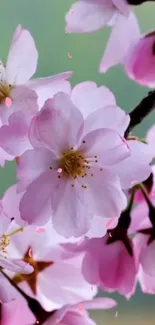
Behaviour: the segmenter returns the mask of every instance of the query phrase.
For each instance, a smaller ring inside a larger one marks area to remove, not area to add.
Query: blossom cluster
[[[98,86],[94,81],[85,81],[72,87],[69,80],[73,72],[65,72],[52,76],[35,79],[31,79],[37,68],[38,54],[35,43],[30,32],[19,25],[15,30],[10,47],[6,65],[0,62],[0,165],[4,168],[5,162],[15,160],[17,182],[7,189],[0,201],[0,325],[32,325],[36,324],[53,325],[95,325],[94,321],[90,319],[87,309],[109,309],[117,306],[117,302],[110,298],[96,298],[99,289],[108,293],[117,292],[129,299],[134,293],[139,282],[143,293],[155,294],[155,168],[153,164],[155,155],[155,124],[148,131],[145,140],[131,135],[132,128],[141,121],[154,107],[155,95],[153,90],[129,115],[117,105],[116,99],[110,89],[103,85]],[[141,35],[136,17],[130,5],[139,5],[146,1],[108,0],[78,0],[66,14],[66,33],[91,33],[107,25],[112,29],[109,41],[100,64],[100,72],[105,72],[114,65],[122,64],[128,76],[140,84],[155,87],[155,32],[150,32],[146,35]]]

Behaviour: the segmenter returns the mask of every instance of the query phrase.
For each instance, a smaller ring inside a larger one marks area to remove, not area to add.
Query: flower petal
[[[7,81],[9,84],[16,85],[23,84],[27,82],[35,72],[36,71],[38,56],[37,50],[33,39],[31,35],[28,30],[24,29],[20,26],[18,26],[14,33],[12,41],[7,60],[6,69],[6,75]]]
[[[42,110],[38,116],[37,121],[38,133],[42,141],[52,149],[53,152],[54,150],[59,157],[65,150],[75,146],[82,132],[83,119],[82,115],[78,109],[73,105],[68,95],[64,93],[57,93],[54,98],[46,101],[44,106]]]
[[[104,86],[98,87],[97,86],[95,82],[88,81],[79,84],[74,87],[71,94],[71,99],[76,107],[80,110],[84,118],[95,111],[99,109],[108,106],[117,104],[116,103],[115,98],[113,94],[108,88]]]
[[[115,164],[118,162],[123,160],[130,156],[130,152],[126,142],[118,133],[113,130],[108,129],[104,128],[105,129],[98,129],[93,131],[89,133],[82,139],[82,143],[80,147],[79,146],[79,151],[84,152],[85,156],[88,160],[92,161],[93,165],[95,164],[95,157],[97,157],[96,165],[98,164],[101,166],[107,166]]]
[[[72,236],[77,237],[81,236],[87,232],[90,228],[91,223],[92,215],[86,208],[81,201],[82,190],[77,181],[74,187],[72,187],[72,182],[70,181],[66,182],[62,180],[60,180],[61,183],[57,189],[56,196],[53,192],[52,201],[52,206],[53,210],[52,215],[52,224],[56,231],[65,237],[68,238]]]
[[[21,219],[25,220],[26,221],[30,224],[34,224],[40,226],[45,225],[48,221],[51,215],[51,206],[50,201],[52,189],[53,186],[55,188],[59,179],[58,178],[56,172],[55,173],[51,171],[46,171],[32,183],[30,185],[27,190],[24,194],[20,202],[20,206],[19,208],[21,215]]]
[[[71,10],[67,13],[66,18],[66,32],[79,33],[85,33],[92,32],[99,29],[105,25],[112,17],[115,11],[115,9],[111,1],[112,0],[106,1],[102,1],[102,3],[99,1],[94,3],[91,1],[83,1],[85,0],[74,3],[71,8]],[[74,11],[74,14],[72,14],[72,11]]]
[[[131,12],[129,17],[127,18],[121,15],[118,15],[117,17],[112,31],[103,57],[100,64],[100,72],[104,72],[105,73],[110,67],[123,63],[124,60],[126,55],[127,55],[130,48],[139,38],[140,36],[140,32],[136,17],[132,12]]]
[[[129,146],[130,150],[130,157],[127,157],[124,161],[120,161],[117,165],[113,166],[113,171],[117,173],[121,181],[121,185],[123,189],[126,189],[133,186],[132,181],[136,180],[137,184],[147,179],[149,176],[151,172],[151,167],[149,164],[151,163],[153,156],[150,146],[139,141],[133,140],[128,140],[127,142]]]
[[[119,133],[119,134],[123,136],[125,131],[127,128],[130,121],[130,117],[128,113],[127,115],[122,109],[115,105],[111,106],[109,106],[103,107],[90,114],[87,117],[85,121],[84,130],[84,134],[86,134],[89,132],[99,128],[105,128],[112,129]]]
[[[17,177],[19,180],[18,186],[17,184],[18,191],[23,191],[35,180],[39,177],[40,177],[42,173],[46,172],[46,171],[50,173],[50,165],[54,166],[56,157],[47,149],[45,148],[36,148],[38,149],[27,150],[20,158],[19,163],[17,167]]]
[[[72,76],[72,72],[65,72],[56,75],[50,76],[52,77],[40,78],[31,80],[28,82],[28,86],[36,92],[38,96],[38,102],[39,108],[41,108],[46,100],[53,97],[56,93],[61,91],[66,93],[69,94],[71,90],[71,87],[69,82],[65,80]]]
[[[80,184],[83,184],[87,186],[87,188],[83,189],[83,194],[81,200],[84,206],[88,208],[94,215],[99,215],[103,217],[109,218],[118,217],[123,209],[126,207],[127,201],[125,196],[120,187],[119,179],[116,174],[115,174],[110,170],[104,168],[101,172],[99,168],[93,168],[92,166],[91,171],[93,177],[89,176],[79,179]]]

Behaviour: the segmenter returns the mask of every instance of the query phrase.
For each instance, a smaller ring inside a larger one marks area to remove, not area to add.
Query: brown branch
[[[155,90],[149,92],[147,97],[146,97],[141,101],[139,105],[134,108],[129,114],[130,118],[130,122],[128,127],[125,133],[124,137],[127,139],[127,138],[134,127],[135,127],[141,123],[145,117],[147,117],[155,108]]]

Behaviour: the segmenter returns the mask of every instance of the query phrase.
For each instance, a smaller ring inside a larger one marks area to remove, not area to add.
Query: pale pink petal
[[[105,52],[100,64],[100,72],[105,72],[111,67],[124,62],[125,57],[128,53],[129,50],[134,43],[140,38],[140,34],[139,27],[137,21],[136,16],[131,12],[128,18],[125,17],[121,15],[118,15],[116,19],[115,24],[111,33]]]
[[[52,171],[47,171],[43,173],[42,173],[40,177],[39,177],[29,186],[27,190],[24,194],[21,200],[19,209],[21,214],[21,218],[26,221],[30,224],[34,224],[40,226],[45,225],[48,221],[51,215],[51,206],[50,202],[52,190],[53,187],[53,191],[55,190],[58,180],[57,173]]]
[[[28,135],[28,127],[24,117],[22,113],[21,112],[17,112],[12,114],[9,119],[9,125],[3,125],[0,129],[0,146],[9,154],[15,157],[19,156],[24,152],[32,147],[29,140]]]
[[[33,272],[33,268],[30,264],[26,263],[25,262],[21,260],[11,259],[7,259],[5,255],[5,258],[1,253],[0,255],[0,265],[1,267],[11,271],[14,272],[26,274],[32,273]]]
[[[33,147],[34,148],[39,148],[43,147],[48,148],[48,145],[45,144],[43,140],[42,142],[38,129],[38,125],[37,124],[38,118],[36,115],[32,120],[30,125],[29,127],[28,134],[29,140]]]
[[[155,277],[151,276],[150,276],[146,273],[144,271],[142,267],[141,266],[138,274],[138,278],[142,291],[147,294],[155,294]]]
[[[72,236],[77,237],[81,236],[86,233],[89,229],[91,224],[91,220],[93,216],[90,211],[85,208],[84,204],[81,199],[84,189],[77,183],[79,182],[74,182],[75,186],[72,188],[72,182],[67,182],[60,180],[61,183],[57,189],[56,194],[52,196],[52,209],[53,207],[52,220],[53,226],[57,232],[64,236],[68,238]],[[65,220],[63,219],[65,215]]]
[[[39,108],[41,108],[46,100],[53,97],[56,93],[61,91],[66,93],[69,94],[70,94],[71,90],[71,87],[69,82],[65,80],[72,76],[72,73],[70,72],[64,72],[50,77],[40,78],[32,80],[31,79],[28,83],[28,86],[36,92],[38,96],[38,102]]]
[[[135,181],[138,183],[142,182],[148,178],[151,172],[151,168],[150,164],[152,160],[153,156],[152,152],[149,146],[139,141],[133,140],[128,140],[127,142],[129,146],[131,155],[125,159],[125,160],[118,163],[117,165],[113,166],[113,171],[117,173],[120,179],[122,188],[125,189],[130,188],[128,187],[133,187],[133,183],[131,182]]]
[[[9,283],[7,279],[1,274],[0,277],[0,301],[3,303],[11,302],[15,297],[16,295],[16,293],[14,289]],[[1,321],[1,317],[0,319]]]
[[[123,136],[125,131],[127,128],[130,121],[130,119],[129,114],[126,114],[122,109],[115,105],[111,106],[109,106],[103,107],[97,110],[88,116],[87,117],[85,121],[84,132],[86,134],[91,131],[100,128],[107,128],[112,129],[119,133],[119,134]]]
[[[71,94],[71,99],[76,107],[80,110],[84,118],[95,111],[99,109],[108,106],[117,104],[116,103],[115,98],[113,94],[107,87],[103,86],[97,87],[96,83],[94,82],[88,81],[79,84],[74,87]]]
[[[155,261],[154,257],[155,247],[155,239],[154,241],[144,247],[143,248],[141,251],[140,258],[140,262],[144,270],[144,272],[150,276],[155,277]]]
[[[112,18],[112,17],[115,12],[115,8],[112,4],[111,0],[97,1],[97,3],[90,1],[86,1],[85,0],[74,3],[69,11],[66,16],[66,32],[79,33],[86,33],[95,31],[99,29],[109,22],[108,21]],[[72,9],[74,12],[74,14],[72,14]]]
[[[84,152],[87,159],[95,165],[95,159],[96,161],[96,165],[105,166],[115,165],[116,163],[121,161],[125,159],[130,156],[130,151],[126,141],[115,131],[110,129],[102,128],[103,129],[98,129],[93,131],[89,133],[82,139],[82,143],[79,148],[80,151]]]
[[[83,191],[81,199],[85,207],[86,207],[95,215],[99,215],[108,218],[112,218],[120,215],[121,211],[126,207],[126,198],[124,194],[121,189],[118,177],[111,170],[105,169],[101,172],[99,168],[91,168],[91,172],[93,175],[93,177],[85,177],[83,180],[82,178],[78,180],[82,187],[82,183],[88,187],[85,189],[81,188],[80,191]]]
[[[97,298],[93,299],[89,301],[83,301],[82,304],[84,307],[85,308],[90,310],[93,309],[102,309],[102,310],[106,309],[110,309],[116,306],[117,306],[117,305],[116,301],[110,298]]]
[[[22,197],[23,193],[17,193],[17,185],[12,185],[14,186],[9,187],[4,194],[2,199],[2,203],[3,209],[8,218],[14,218],[19,225],[24,226],[25,222],[22,222],[24,221],[20,219],[19,207],[19,203]]]
[[[2,319],[1,321],[1,325],[26,325],[35,323],[36,320],[33,314],[28,307],[27,302],[21,297],[18,298],[20,299],[16,299],[10,302],[6,303],[2,305],[2,311],[1,315]],[[23,316],[24,314],[24,318]]]
[[[37,149],[27,150],[20,158],[19,163],[17,167],[17,177],[19,180],[17,187],[18,190],[23,191],[35,180],[44,172],[48,171],[51,172],[50,167],[51,165],[54,166],[56,158],[53,154],[53,153],[48,150],[45,148],[35,148]]]
[[[82,115],[78,109],[74,106],[70,99],[68,95],[64,93],[57,93],[54,98],[46,101],[43,109],[38,116],[37,122],[38,128],[38,132],[42,141],[44,141],[52,150],[56,152],[57,155],[61,155],[65,150],[75,146],[82,132],[83,119]]]
[[[0,149],[0,166],[3,168],[5,164],[5,161],[10,161],[14,160],[14,156],[10,155],[1,148]]]
[[[130,229],[133,233],[134,232],[138,230],[151,227],[151,222],[150,222],[148,217],[149,211],[148,206],[146,202],[141,202],[135,207],[134,208],[131,213],[131,220]]]
[[[118,219],[117,217],[111,218],[111,219],[107,221],[107,218],[105,218],[98,216],[94,216],[91,224],[91,228],[87,234],[86,234],[88,238],[99,238],[103,237],[106,233],[108,229],[112,229],[116,227],[118,223]]]
[[[7,60],[6,69],[6,74],[7,82],[10,84],[17,85],[26,83],[36,71],[38,56],[37,50],[33,39],[31,35],[28,30],[24,29],[20,26],[18,26],[13,37],[12,41]]]
[[[120,12],[122,14],[126,16],[127,17],[128,17],[130,12],[130,8],[126,0],[112,0],[113,3]]]
[[[12,101],[12,104],[10,108],[7,108],[3,105],[0,106],[0,114],[2,121],[3,124],[8,124],[8,120],[12,113],[18,112],[21,111],[25,119],[26,123],[30,123],[30,122],[32,118],[37,112],[38,108],[37,101],[37,94],[31,89],[25,86],[16,86],[11,92],[11,93],[10,97]]]
[[[153,125],[148,131],[146,135],[146,139],[147,143],[150,145],[154,158],[155,156],[155,125]]]

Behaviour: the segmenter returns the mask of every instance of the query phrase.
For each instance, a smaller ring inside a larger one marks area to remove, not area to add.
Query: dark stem
[[[127,0],[128,3],[132,5],[139,5],[145,2],[154,2],[155,0]]]
[[[40,325],[44,323],[54,312],[55,311],[49,312],[45,311],[42,307],[38,301],[30,297],[21,290],[21,288],[16,285],[11,278],[9,278],[7,274],[1,269],[0,270],[0,271],[3,275],[16,290],[25,298],[27,302],[30,309],[36,318],[37,321],[39,321],[38,325]]]
[[[131,218],[130,215],[134,201],[134,196],[136,191],[136,187],[132,187],[134,188],[132,189],[130,199],[127,207],[121,214],[119,218],[118,225],[118,227],[121,227],[127,230],[128,230],[129,227],[131,222]]]
[[[139,105],[134,108],[129,114],[130,118],[130,122],[128,127],[125,133],[124,137],[127,139],[129,135],[133,128],[140,124],[143,120],[144,118],[148,116],[148,114],[152,112],[155,108],[155,90],[149,92],[147,97],[146,97],[141,101]]]

